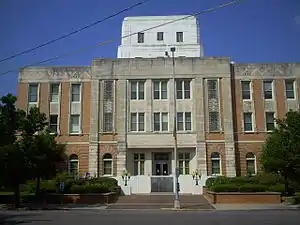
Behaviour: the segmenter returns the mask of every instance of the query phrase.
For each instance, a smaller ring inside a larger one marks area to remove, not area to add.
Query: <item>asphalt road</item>
[[[116,210],[112,211],[102,210],[95,210],[91,211],[85,210],[73,210],[69,211],[46,211],[10,212],[0,212],[0,224],[11,225],[19,224],[44,225],[64,225],[68,224],[77,225],[110,225],[114,224],[127,225],[151,225],[155,224],[164,225],[191,225],[195,224],[210,225],[259,225],[263,224],[274,225],[281,225],[285,224],[292,225],[299,225],[300,219],[300,210],[262,211],[201,211],[180,212],[164,211],[120,211]]]

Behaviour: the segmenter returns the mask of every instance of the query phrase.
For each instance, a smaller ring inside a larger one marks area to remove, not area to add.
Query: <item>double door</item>
[[[157,176],[166,176],[170,174],[169,171],[169,166],[170,166],[168,161],[166,160],[158,160],[160,161],[155,161],[154,165],[155,169],[154,167],[155,170],[153,174]]]

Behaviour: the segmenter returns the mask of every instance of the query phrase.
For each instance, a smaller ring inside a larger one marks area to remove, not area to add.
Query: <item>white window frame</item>
[[[145,130],[145,112],[131,112],[130,115],[130,132],[145,132],[146,128]],[[132,116],[134,115],[136,116],[136,120],[135,127],[136,129],[133,130],[132,127]],[[140,124],[143,124],[143,130],[140,130]],[[142,121],[140,121],[141,118],[139,117],[143,116],[144,120]]]
[[[49,117],[49,127],[52,132],[51,127],[51,116],[56,116],[57,117],[56,132],[55,133],[51,132],[50,134],[59,134],[59,115],[57,114],[50,114]]]
[[[296,98],[296,84],[295,79],[285,79],[285,95],[287,100],[295,100]],[[293,90],[288,90],[287,87],[287,82],[292,82]],[[293,98],[289,98],[287,94],[287,92],[292,92],[293,94]]]
[[[267,114],[271,114],[272,113],[273,114],[274,122],[274,129],[276,126],[275,118],[276,118],[275,112],[265,112],[265,129],[267,132],[271,132],[274,130],[269,130],[267,129],[268,125],[267,127],[268,121]]]
[[[251,112],[243,112],[243,130],[245,133],[249,133],[254,132],[254,125],[253,120],[254,122],[253,113]],[[250,113],[251,125],[251,130],[246,130],[245,127],[246,129],[245,123],[246,125],[245,116],[245,115],[249,115]]]
[[[212,176],[217,176],[222,175],[222,167],[221,154],[218,152],[212,152],[210,156],[211,164]],[[219,173],[213,173],[213,161],[218,161],[219,163],[220,170]],[[218,153],[219,158],[218,156],[218,158],[216,157],[213,158],[212,155],[214,153]]]
[[[187,79],[177,79],[176,81],[175,79],[176,85],[175,84],[176,90],[176,99],[180,100],[187,99],[191,99],[191,80]],[[185,85],[187,82],[189,87],[187,91],[185,88]],[[180,93],[181,91],[181,98],[178,97],[178,93]],[[181,86],[181,89],[178,90],[177,87],[180,86]],[[186,92],[190,93],[188,94],[188,96]]]
[[[153,115],[153,132],[168,132],[169,130],[169,125],[170,127],[169,120],[169,113],[167,112],[154,112]],[[159,114],[159,122],[160,128],[159,130],[155,130],[155,115],[158,114]],[[167,130],[163,130],[163,115],[167,115]]]
[[[40,87],[39,83],[29,83],[28,86],[28,103],[31,104],[37,104],[39,101],[39,97]],[[36,101],[31,101],[30,97],[31,95],[30,96],[31,90],[29,89],[32,89],[30,88],[34,86],[36,86]]]
[[[256,156],[253,152],[248,152],[246,154],[246,171],[248,176],[248,163],[249,161],[253,161],[254,163],[254,174],[250,174],[252,175],[256,175],[257,173],[256,157]],[[248,153],[253,154],[254,157],[247,157],[248,154],[250,154]]]
[[[80,103],[82,100],[82,84],[80,83],[71,83],[70,92],[70,97],[71,103]],[[79,86],[79,101],[74,101],[73,98],[73,87],[76,86],[74,85]]]
[[[252,82],[249,80],[241,80],[241,92],[242,96],[241,96],[243,101],[251,101],[252,99]],[[246,83],[247,83],[249,87],[249,90],[244,90],[243,88],[243,84]],[[249,98],[244,98],[244,92],[249,92]]]
[[[71,114],[69,120],[69,134],[72,135],[77,135],[81,134],[81,115],[79,114]],[[71,127],[72,125],[72,117],[75,117],[73,116],[77,116],[79,121],[79,126],[78,124],[79,128],[79,131],[77,132],[73,132]]]
[[[182,175],[189,175],[191,172],[191,166],[190,168],[191,162],[190,164],[191,160],[191,153],[189,152],[179,152],[178,155],[178,163],[179,165],[178,166],[180,170],[180,163],[182,163],[183,167],[182,174],[179,170],[179,174]],[[188,168],[188,173],[186,172],[186,168]],[[181,153],[183,157],[182,158],[180,157]],[[186,157],[186,154],[188,154],[188,157]]]
[[[131,80],[130,83],[130,100],[145,100],[145,81],[137,80]],[[136,86],[136,91],[135,89],[136,95],[134,99],[132,92],[133,94],[133,84],[137,85]],[[143,90],[142,91],[140,89],[141,87],[140,88],[141,84],[143,86]],[[144,94],[141,97],[141,92]]]
[[[59,104],[60,100],[61,86],[61,84],[59,83],[50,83],[50,84],[49,90],[50,89],[49,93],[50,91],[49,96],[49,101],[50,103]],[[53,101],[53,86],[58,86],[57,101]]]
[[[176,42],[179,43],[183,43],[184,41],[184,32],[180,31],[181,32],[176,32]],[[179,35],[180,33],[181,35],[182,36]]]
[[[145,175],[145,163],[146,159],[145,161],[146,154],[144,153],[139,152],[135,152],[134,154],[133,152],[133,162],[134,160],[133,169],[133,175],[141,175]],[[137,174],[135,172],[136,166],[135,168],[136,164],[134,163],[137,163]],[[135,155],[138,155],[138,158],[136,159],[135,160]],[[142,168],[141,164],[143,164],[143,171],[140,169]],[[142,159],[141,155],[144,155],[144,158]]]
[[[177,112],[177,131],[181,132],[188,131],[188,132],[192,131],[192,114],[191,112]],[[190,127],[191,129],[188,130],[187,127],[187,123],[188,123],[187,119],[187,115],[190,114]],[[180,123],[184,124],[182,125],[183,129],[179,129],[179,123]],[[182,121],[179,121],[179,115],[182,114]]]
[[[113,176],[113,165],[114,167],[113,162],[113,155],[111,153],[105,153],[102,157],[103,165],[102,172],[103,176]],[[110,162],[111,168],[111,174],[107,174],[103,173],[105,172],[105,163],[103,162]],[[103,158],[108,154],[111,156],[111,158]]]
[[[267,80],[263,80],[263,94],[264,100],[269,101],[267,100],[271,101],[269,100],[274,100],[274,80],[269,79]],[[266,90],[265,88],[265,84],[267,83],[271,83],[271,91],[270,90]],[[272,93],[272,98],[266,98],[266,92],[270,92]]]
[[[153,99],[156,100],[167,100],[168,98],[168,81],[166,80],[154,80],[153,83]],[[163,84],[162,86],[163,83],[166,84],[166,90],[163,92],[166,92],[166,98],[162,98],[162,94],[163,90],[162,88]],[[155,84],[157,84],[157,82],[159,86],[159,90],[156,90],[155,88]],[[155,98],[155,92],[158,92],[159,93],[159,97],[157,98]]]
[[[68,158],[68,172],[71,173],[71,163],[76,162],[77,164],[77,175],[79,178],[79,167],[80,169],[79,162],[80,164],[79,156],[76,154],[71,154]],[[72,156],[76,156],[76,159],[71,159]]]

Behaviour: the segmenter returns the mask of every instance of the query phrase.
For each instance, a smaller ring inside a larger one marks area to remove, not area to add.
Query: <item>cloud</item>
[[[296,24],[300,25],[300,16],[296,16],[294,19],[296,23]]]

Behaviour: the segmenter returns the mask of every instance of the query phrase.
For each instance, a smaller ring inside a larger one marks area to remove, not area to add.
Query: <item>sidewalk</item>
[[[300,209],[300,206],[298,205],[279,204],[212,204],[213,208],[214,206],[216,210],[226,211],[230,211],[247,210],[285,210],[296,209]]]

